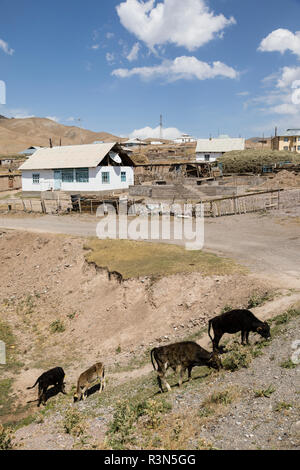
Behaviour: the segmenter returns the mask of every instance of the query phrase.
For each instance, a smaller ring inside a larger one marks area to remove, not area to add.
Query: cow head
[[[73,399],[74,399],[74,403],[76,403],[79,399],[79,397],[77,393],[75,393]]]
[[[223,368],[222,363],[220,359],[219,354],[215,351],[211,353],[211,356],[209,360],[207,366],[219,370]]]
[[[270,331],[270,327],[267,322],[263,322],[257,329],[257,333],[259,333],[263,338],[268,339],[271,337]]]

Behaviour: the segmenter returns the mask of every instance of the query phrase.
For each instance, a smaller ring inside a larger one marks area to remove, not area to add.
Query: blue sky
[[[175,137],[182,131],[200,138],[220,133],[248,137],[272,133],[276,124],[282,130],[300,125],[300,71],[300,0],[242,0],[84,0],[0,0],[0,80],[5,81],[7,89],[6,105],[0,105],[0,114],[18,117],[34,116],[55,118],[61,124],[72,125],[81,117],[83,127],[97,131],[106,131],[118,135],[157,136],[160,113],[164,116],[165,137]]]

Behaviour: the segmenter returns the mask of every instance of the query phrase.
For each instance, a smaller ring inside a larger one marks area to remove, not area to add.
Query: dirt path
[[[252,214],[250,215],[233,216],[214,219],[206,219],[205,224],[205,250],[230,257],[249,268],[257,274],[274,281],[279,287],[294,288],[300,287],[300,225],[292,219],[283,224],[277,216]],[[21,230],[39,233],[56,233],[86,237],[96,236],[96,227],[99,219],[87,216],[59,216],[47,215],[38,218],[26,217],[21,218],[13,217],[0,217],[0,228]],[[173,240],[169,241],[160,240],[160,242],[171,243],[182,245],[184,241]]]

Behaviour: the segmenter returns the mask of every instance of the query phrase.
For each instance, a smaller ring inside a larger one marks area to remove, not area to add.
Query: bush
[[[125,450],[128,445],[129,444],[134,442],[134,435],[136,421],[137,417],[137,413],[133,406],[129,402],[125,401],[119,401],[116,405],[115,410],[112,421],[109,426],[108,433],[107,431],[109,445],[111,446],[113,450]]]
[[[50,326],[50,329],[51,333],[60,333],[64,332],[66,328],[65,327],[63,323],[59,320],[56,320],[58,321],[54,321]]]
[[[225,358],[222,361],[223,366],[225,370],[235,371],[242,368],[248,368],[252,360],[252,357],[250,351],[243,346],[236,344],[235,344],[233,349],[228,353],[227,353]]]
[[[63,422],[63,426],[66,433],[77,437],[83,435],[85,431],[85,425],[84,421],[80,412],[73,408],[70,408],[65,414],[64,420]]]
[[[11,450],[13,449],[12,438],[12,431],[9,429],[5,429],[0,423],[0,450]]]

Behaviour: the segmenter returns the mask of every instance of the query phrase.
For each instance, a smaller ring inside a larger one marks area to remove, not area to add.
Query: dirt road
[[[250,268],[255,273],[274,280],[279,285],[283,287],[296,288],[300,287],[300,227],[298,219],[284,219],[274,216],[253,214],[210,219],[205,220],[205,242],[204,249],[218,254],[227,256]],[[28,216],[24,217],[0,217],[0,228],[7,229],[14,229],[42,233],[65,234],[86,237],[96,236],[96,227],[99,220],[94,217],[86,216],[65,216],[45,215],[47,216],[32,217]],[[168,243],[184,244],[184,240],[158,241]]]

